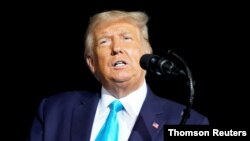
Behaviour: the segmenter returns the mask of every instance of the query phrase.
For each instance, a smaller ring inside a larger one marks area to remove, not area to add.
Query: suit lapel
[[[161,138],[163,139],[163,127],[165,122],[163,118],[160,117],[163,115],[163,111],[158,102],[157,98],[151,91],[148,86],[148,90],[147,95],[140,112],[130,136],[129,141],[150,141],[155,140]]]
[[[98,102],[100,97],[96,94],[90,98],[87,98],[81,101],[81,103],[73,112],[72,122],[71,133],[71,140],[74,141],[89,141],[90,139],[91,131],[94,118]]]

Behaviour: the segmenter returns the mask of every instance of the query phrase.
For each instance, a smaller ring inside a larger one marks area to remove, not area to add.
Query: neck
[[[142,81],[135,83],[132,84],[127,82],[118,83],[114,83],[108,86],[104,86],[104,87],[108,92],[112,94],[112,96],[113,96],[118,99],[125,97],[131,93],[136,90],[143,85],[143,84],[145,80],[143,79]]]

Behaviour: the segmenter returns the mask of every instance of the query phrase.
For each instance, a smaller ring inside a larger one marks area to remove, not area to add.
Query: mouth
[[[113,67],[121,67],[127,65],[127,62],[123,60],[119,60],[117,61],[116,61],[113,63],[112,64]]]

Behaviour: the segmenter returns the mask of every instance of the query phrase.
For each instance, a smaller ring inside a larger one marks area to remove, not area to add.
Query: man
[[[117,135],[117,139],[121,141],[133,140],[138,141],[159,141],[163,140],[163,129],[164,125],[178,125],[181,120],[181,113],[185,107],[177,103],[155,96],[147,85],[145,79],[146,71],[140,67],[139,62],[142,55],[148,53],[153,53],[148,40],[147,24],[148,18],[146,14],[141,12],[132,12],[118,11],[114,10],[100,13],[92,17],[87,31],[85,43],[85,59],[91,71],[96,78],[102,85],[101,92],[96,93],[82,92],[70,92],[52,96],[42,101],[39,108],[38,113],[34,120],[31,131],[29,140],[34,141],[93,141],[98,139],[101,131],[104,127],[106,119],[108,119],[110,111],[109,104],[118,99],[122,106],[121,110],[116,115],[119,126]],[[208,124],[207,118],[192,110],[189,120],[188,118],[187,124]],[[113,133],[106,133],[107,138],[112,135],[117,131],[113,129]]]

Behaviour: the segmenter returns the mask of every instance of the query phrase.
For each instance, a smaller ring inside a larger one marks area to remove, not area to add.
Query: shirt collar
[[[143,85],[138,88],[138,89],[127,95],[127,96],[120,99],[119,99],[120,101],[123,105],[125,110],[129,115],[133,117],[137,117],[139,113],[143,103],[146,97],[147,91],[147,87],[146,82],[144,79]],[[103,86],[101,90],[100,109],[101,107],[100,111],[103,111],[107,109],[110,103],[117,99],[111,95]]]

